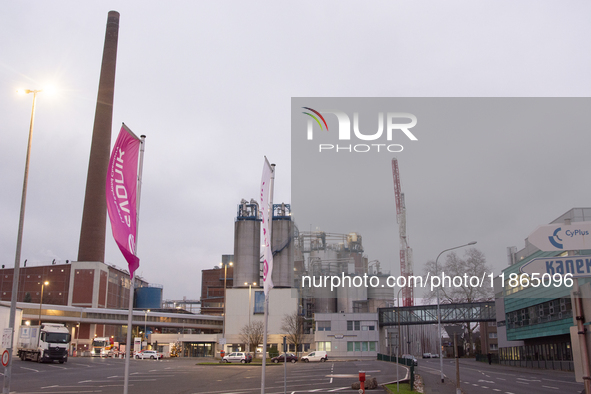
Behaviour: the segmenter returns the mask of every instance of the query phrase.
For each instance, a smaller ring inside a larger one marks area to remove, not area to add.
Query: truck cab
[[[39,326],[21,326],[19,332],[18,348],[17,355],[22,360],[31,360],[41,362],[57,360],[60,364],[67,361],[68,352],[71,335],[68,330],[63,324],[44,323]]]

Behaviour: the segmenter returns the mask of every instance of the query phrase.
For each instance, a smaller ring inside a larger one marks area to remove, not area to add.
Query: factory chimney
[[[81,229],[78,256],[78,261],[97,261],[104,262],[106,229],[106,215],[107,215],[105,186],[107,170],[110,156],[111,133],[116,63],[119,23],[119,13],[111,10],[108,15],[96,108],[90,155]]]

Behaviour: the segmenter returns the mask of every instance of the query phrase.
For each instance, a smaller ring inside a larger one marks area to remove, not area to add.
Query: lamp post
[[[147,332],[147,315],[150,311],[149,309],[147,310],[145,310],[145,318],[144,333],[146,337],[146,344],[148,339]]]
[[[9,328],[11,331],[11,343],[8,350],[10,356],[13,352],[13,342],[16,312],[16,305],[18,294],[18,289],[19,269],[21,254],[22,240],[25,208],[30,158],[30,154],[32,142],[32,136],[36,103],[36,95],[42,90],[20,90],[17,92],[26,94],[33,93],[33,99],[27,150],[23,185],[19,221],[13,278],[12,289],[10,314],[9,315]],[[12,357],[9,357],[9,362],[5,369],[3,391],[3,393],[10,393],[11,370],[12,364]]]
[[[50,282],[46,281],[42,283],[41,290],[41,294],[39,310],[39,319],[38,324],[41,325],[41,312],[43,299],[44,287],[45,285],[49,285],[49,283]]]
[[[404,288],[400,288],[397,295],[397,306],[398,306],[397,310],[398,332],[398,340],[397,355],[396,354],[397,361],[396,359],[397,366],[396,364],[397,372],[397,392],[399,392],[399,359],[401,348],[401,332],[400,311],[400,293],[403,289]]]
[[[437,288],[437,316],[438,324],[439,348],[439,352],[440,370],[441,382],[444,383],[443,364],[442,340],[441,337],[441,323],[440,304],[439,289],[439,285]],[[440,256],[445,252],[460,248],[467,246],[473,245],[477,243],[475,240],[470,243],[451,248],[442,251],[437,257],[435,262],[435,266],[436,276],[438,275],[438,267],[437,263]]]
[[[225,334],[226,330],[226,289],[227,273],[227,269],[228,265],[233,266],[233,262],[225,263],[224,264],[223,262],[219,264],[224,267],[224,300],[223,317],[224,315],[223,322],[223,338],[224,340],[223,347],[224,351],[226,347],[225,339],[226,340]]]
[[[257,285],[256,284],[255,282],[251,283],[253,284],[246,282],[243,284],[248,285],[249,289],[249,298],[248,317],[248,322],[249,329],[250,331],[251,318],[250,320],[251,312],[251,290],[253,285]],[[248,343],[248,352],[250,352],[250,343]]]

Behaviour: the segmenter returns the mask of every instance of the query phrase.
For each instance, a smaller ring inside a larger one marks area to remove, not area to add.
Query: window
[[[255,291],[254,304],[254,314],[264,314],[264,302],[265,300],[264,291]]]
[[[353,331],[353,321],[347,321],[347,331]]]
[[[369,351],[373,351],[372,352],[376,351],[376,342],[369,342]]]
[[[498,350],[498,344],[490,344],[489,346],[490,350]]]
[[[331,342],[329,341],[325,341],[327,342],[317,342],[317,350],[322,351],[331,351]]]
[[[360,329],[360,321],[354,321],[354,329],[355,331],[359,331]]]
[[[488,326],[496,326],[496,324],[497,326],[496,321],[492,322],[488,322]]]
[[[361,347],[360,342],[355,342],[355,351],[361,351]]]
[[[316,321],[317,331],[331,331],[331,322],[329,321]],[[323,349],[318,349],[321,350],[325,350]]]
[[[354,342],[349,341],[348,343],[347,341],[347,350],[348,352],[352,352],[354,349]]]
[[[363,342],[361,343],[362,347],[362,351],[367,352],[368,350],[368,342]]]
[[[354,331],[352,330],[359,331],[361,330],[361,326],[360,321],[347,321],[347,330],[350,331]],[[367,330],[367,327],[364,326],[363,330]]]
[[[489,338],[497,338],[497,334],[496,332],[493,332],[489,333]]]

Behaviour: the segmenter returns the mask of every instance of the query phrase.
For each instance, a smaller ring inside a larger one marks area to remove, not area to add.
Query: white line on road
[[[40,372],[39,370],[31,369],[33,368],[20,367],[20,368],[36,372]]]
[[[558,389],[560,388],[556,387],[548,386],[543,385],[542,387],[553,389],[559,390]]]

